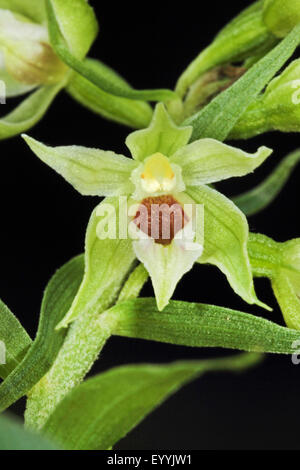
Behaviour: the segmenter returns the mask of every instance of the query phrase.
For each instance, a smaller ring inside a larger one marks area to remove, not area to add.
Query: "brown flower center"
[[[135,216],[134,221],[139,229],[155,240],[155,242],[164,245],[169,245],[175,237],[176,233],[183,229],[188,220],[188,218],[179,202],[171,195],[163,195],[161,196],[145,198],[141,203]]]

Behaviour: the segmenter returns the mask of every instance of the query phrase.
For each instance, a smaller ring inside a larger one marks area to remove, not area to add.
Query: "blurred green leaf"
[[[270,205],[279,194],[288,180],[293,171],[300,161],[300,150],[296,150],[285,157],[262,183],[255,187],[253,189],[242,194],[231,198],[234,203],[248,216],[256,214]]]
[[[63,83],[52,86],[46,86],[40,88],[28,97],[15,109],[10,113],[0,119],[0,140],[12,137],[26,131],[34,126],[43,116],[58,93],[63,88],[64,84]]]
[[[73,259],[56,272],[50,281],[45,291],[42,304],[39,325],[36,337],[31,347],[21,363],[17,366],[0,386],[0,410],[4,410],[20,398],[28,393],[33,386],[42,378],[51,366],[63,342],[66,330],[55,331],[55,327],[58,321],[60,321],[69,308],[81,282],[81,275],[83,268],[83,257],[82,255]]]
[[[122,303],[112,308],[118,314],[119,320],[114,335],[150,340],[180,345],[196,347],[219,347],[242,350],[252,352],[259,352],[289,354],[295,352],[292,343],[300,338],[300,333],[280,326],[263,318],[221,307],[203,304],[173,301],[162,312],[158,311],[154,299],[141,298]]]
[[[144,128],[148,126],[151,120],[153,111],[150,105],[143,101],[133,100],[126,98],[119,97],[101,90],[100,88],[95,85],[90,81],[74,71],[74,73],[67,87],[67,92],[81,104],[85,106],[91,110],[107,119],[123,124],[135,129]],[[115,82],[117,86],[128,87],[128,89],[132,89],[118,74],[102,63],[96,60],[86,59],[85,63],[95,70],[108,75],[110,80]]]
[[[60,450],[53,445],[47,440],[44,437],[37,435],[25,430],[22,425],[17,419],[10,415],[2,415],[0,418],[0,450]]]
[[[4,303],[0,299],[0,341],[4,342],[6,353],[6,364],[0,364],[0,378],[5,379],[18,365],[23,359],[31,344],[32,343],[30,338],[25,330],[17,319]]]
[[[71,51],[65,41],[54,10],[50,0],[46,0],[48,18],[49,32],[51,44],[54,50],[64,63],[98,87],[103,91],[110,94],[125,98],[149,101],[165,101],[178,98],[175,92],[168,90],[135,90],[122,85],[111,79],[111,74],[106,72],[104,68],[102,70],[91,67],[88,63],[78,59]]]
[[[226,139],[237,122],[239,118],[246,110],[251,103],[268,83],[277,72],[292,55],[300,42],[300,24],[293,29],[291,33],[258,62],[245,74],[229,88],[219,95],[204,108],[193,116],[184,121],[183,125],[192,125],[194,129],[192,136],[192,140],[209,137],[222,141]]]
[[[82,450],[102,450],[110,448],[135,427],[153,410],[183,385],[209,371],[240,371],[259,362],[260,356],[256,354],[244,354],[224,359],[183,362],[164,365],[132,365],[115,368],[88,380],[76,388],[63,400],[49,419],[44,428],[45,434],[50,436],[64,448]]]

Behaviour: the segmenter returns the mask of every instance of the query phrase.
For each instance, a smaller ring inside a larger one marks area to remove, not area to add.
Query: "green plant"
[[[38,121],[58,92],[64,89],[81,103],[104,117],[137,129],[125,140],[133,159],[107,151],[75,146],[49,147],[26,135],[22,137],[41,160],[60,174],[82,194],[106,197],[92,213],[86,233],[85,253],[71,260],[56,272],[45,289],[36,338],[32,340],[7,306],[0,302],[0,339],[6,350],[6,362],[0,366],[0,410],[4,411],[23,396],[27,396],[25,429],[5,416],[0,419],[0,448],[110,449],[160,403],[187,382],[209,371],[241,371],[258,363],[264,353],[292,354],[300,337],[300,239],[279,243],[264,235],[250,232],[246,217],[266,208],[276,197],[300,159],[299,149],[287,156],[262,184],[230,200],[214,187],[215,183],[233,177],[241,177],[253,171],[269,157],[273,150],[261,146],[254,155],[226,144],[232,138],[247,138],[272,130],[299,132],[300,115],[297,108],[300,78],[299,60],[295,60],[277,76],[300,43],[300,25],[293,11],[297,2],[286,2],[286,14],[281,23],[276,1],[256,2],[230,22],[183,73],[174,90],[133,90],[117,73],[98,61],[85,58],[98,30],[94,12],[85,0],[0,0],[0,19],[5,25],[0,31],[0,48],[7,58],[2,77],[11,96],[37,89],[14,111],[0,121],[0,138],[6,138],[26,131]],[[253,277],[269,278],[287,327],[283,327],[257,316],[221,307],[171,300],[177,283],[196,263],[215,265],[224,273],[232,289],[247,303],[271,309],[255,295]],[[84,381],[107,341],[115,335],[196,347],[221,347],[244,352],[226,358],[159,365],[143,364],[117,367]],[[155,298],[139,297],[149,275],[152,281]],[[38,70],[32,67],[31,56],[36,50],[35,59],[42,57]],[[154,109],[148,103],[159,100]],[[164,234],[164,222],[169,231]]]

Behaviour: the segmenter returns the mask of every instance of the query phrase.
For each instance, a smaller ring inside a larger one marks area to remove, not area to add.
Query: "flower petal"
[[[57,327],[58,328],[65,327],[79,316],[90,310],[102,312],[105,309],[109,308],[116,299],[120,291],[133,264],[135,257],[132,247],[132,241],[129,239],[119,239],[115,231],[119,223],[119,198],[107,198],[95,208],[91,216],[86,234],[85,257],[85,273],[82,283],[78,292],[69,311]]]
[[[9,74],[9,73],[4,70],[0,70],[0,79],[5,85],[5,96],[6,98],[19,96],[29,92],[33,90],[33,89],[37,87],[36,85],[29,85],[23,84],[13,79]]]
[[[104,151],[96,149],[77,146],[57,147],[49,147],[39,142],[28,136],[23,135],[24,139],[32,150],[41,160],[52,168],[65,178],[76,189],[83,195],[104,196],[114,196],[133,193],[134,186],[129,179],[132,171],[137,165],[134,161],[121,155],[118,155],[110,151]]]
[[[143,161],[147,157],[158,152],[168,157],[174,154],[179,149],[187,144],[190,138],[192,131],[192,127],[179,127],[173,122],[162,103],[159,103],[156,107],[150,126],[146,129],[134,132],[127,137],[126,144],[135,160]]]
[[[196,203],[204,205],[204,252],[202,256],[199,260],[200,263],[208,263],[216,265],[226,276],[233,290],[247,302],[250,304],[256,304],[268,309],[268,307],[257,299],[254,289],[253,280],[247,249],[247,245],[249,230],[246,218],[240,210],[228,199],[220,193],[206,186],[201,186],[197,188],[188,187],[186,192]]]
[[[154,242],[152,238],[148,238],[133,242],[133,246],[136,256],[144,265],[150,275],[155,293],[158,309],[161,311],[168,304],[170,299],[173,294],[177,284],[185,273],[190,270],[201,254],[203,249],[201,245],[190,243],[187,250],[184,243],[174,239],[170,245],[164,246]]]
[[[255,154],[250,154],[239,149],[230,146],[213,139],[205,138],[194,142],[178,150],[171,158],[172,162],[180,164],[186,185],[194,186],[211,183],[227,179],[232,177],[243,176],[251,172],[265,161],[265,160],[273,151],[266,147],[260,147]]]
[[[22,15],[36,22],[41,23],[46,20],[46,13],[45,8],[44,1],[38,0],[0,0],[0,8],[10,10],[14,12]]]
[[[41,119],[56,96],[63,87],[64,83],[53,86],[45,86],[40,88],[28,97],[15,109],[7,115],[0,119],[0,140],[1,140],[15,136],[30,129]]]

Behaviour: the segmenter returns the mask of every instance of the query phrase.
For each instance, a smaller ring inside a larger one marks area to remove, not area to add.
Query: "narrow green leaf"
[[[20,422],[14,417],[10,415],[0,416],[0,450],[58,450],[58,448],[53,445],[47,440],[43,437],[25,430]]]
[[[39,325],[36,337],[31,347],[23,360],[12,372],[0,386],[0,410],[4,410],[24,395],[26,395],[31,389],[45,374],[50,367],[56,356],[64,340],[65,334],[65,330],[55,331],[55,326],[62,318],[68,310],[79,287],[81,280],[83,257],[80,256],[73,259],[61,268],[52,278],[46,288],[42,304]]]
[[[20,323],[17,319],[4,303],[0,299],[0,341],[4,342],[6,353],[6,364],[0,364],[0,376],[3,380],[12,372],[23,359],[31,344],[31,340],[30,338]]]
[[[192,125],[194,129],[192,137],[192,140],[207,137],[214,138],[221,141],[225,140],[237,122],[239,118],[246,110],[251,103],[284,64],[291,56],[300,42],[300,25],[297,25],[287,37],[283,40],[236,82],[229,88],[219,95],[202,110],[184,122],[184,125]]]
[[[256,214],[270,205],[279,194],[288,180],[293,171],[300,161],[300,150],[296,150],[285,157],[265,180],[260,184],[249,191],[237,196],[231,198],[236,205],[248,216]]]
[[[144,101],[132,100],[120,97],[104,92],[90,81],[74,71],[74,73],[67,87],[67,92],[76,100],[84,106],[107,119],[126,125],[132,128],[137,129],[148,127],[151,120],[153,111],[150,105]],[[110,80],[115,80],[117,86],[132,88],[124,80],[111,69],[98,61],[89,59],[85,59],[85,63],[94,68],[102,73],[103,69],[110,76]]]
[[[22,15],[38,23],[41,23],[46,20],[46,16],[45,5],[44,0],[0,0],[0,9],[6,9]]]
[[[63,87],[63,83],[52,86],[46,86],[40,88],[28,97],[13,111],[0,119],[0,140],[12,137],[26,131],[31,128],[41,119],[56,96]]]
[[[67,449],[88,450],[100,450],[109,449],[141,422],[141,420],[183,385],[209,371],[234,371],[239,372],[257,363],[260,358],[257,354],[244,354],[224,359],[183,362],[164,365],[137,365],[125,366],[112,369],[85,382],[71,392],[58,407],[48,421],[44,429],[45,434],[50,436],[62,446]]]
[[[52,10],[54,14],[56,23],[57,23],[64,39],[72,54],[79,59],[83,59],[88,52],[98,33],[98,23],[93,9],[86,0],[49,0],[48,3],[51,4]]]
[[[116,83],[115,80],[111,80],[111,73],[106,73],[105,69],[101,70],[90,66],[89,63],[83,61],[74,56],[68,47],[63,37],[53,8],[50,0],[46,0],[48,19],[48,26],[51,44],[54,50],[64,63],[98,87],[103,91],[120,97],[139,100],[152,101],[167,101],[176,98],[178,98],[175,92],[168,90],[134,90]]]
[[[300,332],[288,329],[262,318],[238,311],[216,306],[178,301],[171,301],[163,312],[159,312],[153,299],[140,298],[119,304],[111,309],[118,314],[119,320],[114,335],[150,340],[193,347],[219,347],[254,352],[290,354],[294,353],[293,342],[300,339]]]

